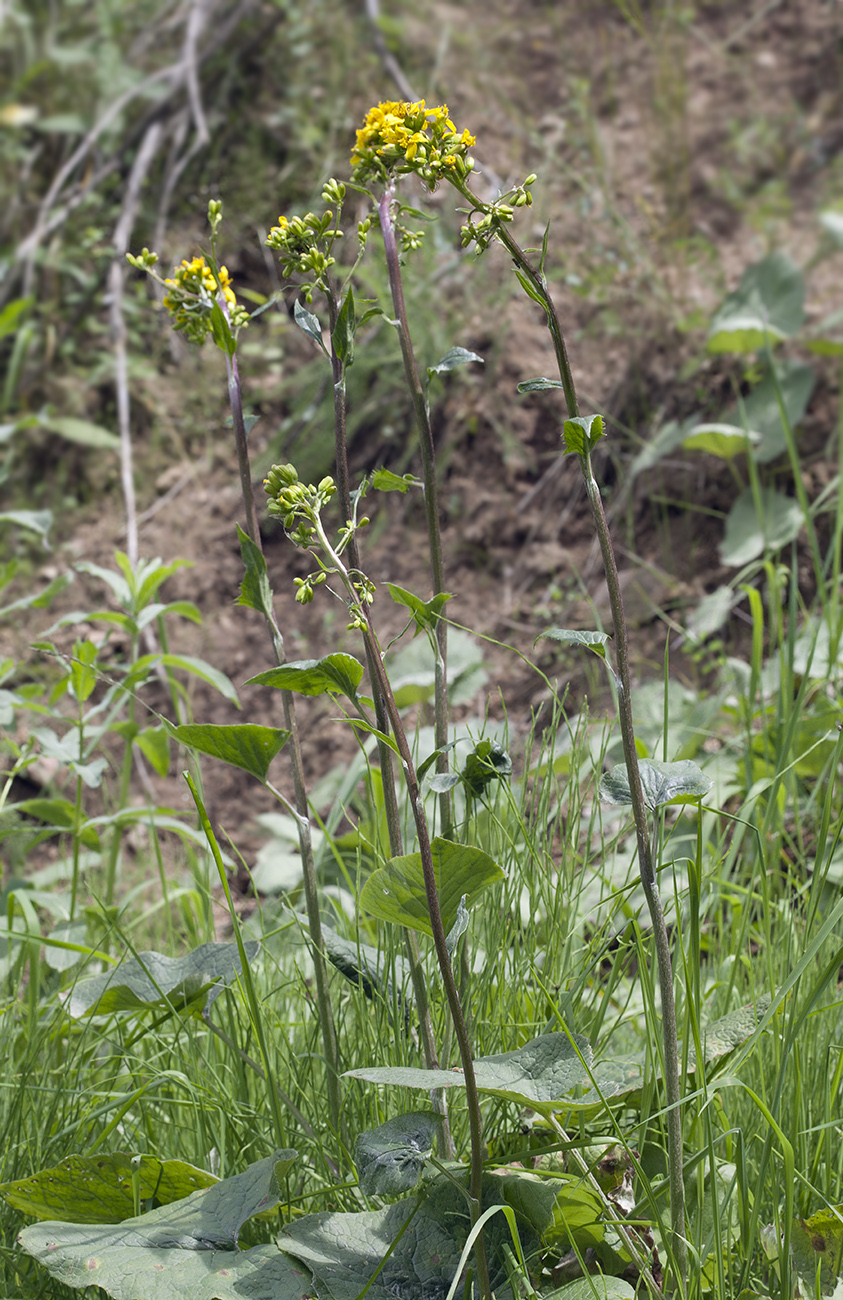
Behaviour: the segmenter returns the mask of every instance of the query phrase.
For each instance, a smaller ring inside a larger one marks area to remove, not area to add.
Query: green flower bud
[[[532,173],[526,177],[524,184],[527,186],[534,184],[537,179],[537,173]]]

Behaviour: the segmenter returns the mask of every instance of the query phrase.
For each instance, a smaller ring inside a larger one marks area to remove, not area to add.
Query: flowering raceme
[[[473,168],[473,159],[468,157],[468,150],[475,144],[475,138],[467,131],[458,133],[445,104],[428,110],[423,99],[414,103],[403,101],[383,101],[368,111],[362,128],[357,131],[357,142],[351,158],[355,181],[361,182],[373,177],[385,181],[390,174],[404,174],[415,171],[432,190],[440,179],[452,173],[462,179]]]
[[[213,304],[222,295],[227,309],[230,327],[236,329],[248,324],[248,312],[238,305],[226,266],[219,267],[219,285],[213,272],[201,255],[189,260],[184,260],[163,283],[169,289],[162,302],[171,315],[174,328],[185,333],[190,340],[201,344],[210,330]]]

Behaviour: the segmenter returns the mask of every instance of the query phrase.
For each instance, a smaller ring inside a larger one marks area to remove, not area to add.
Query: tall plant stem
[[[330,1120],[335,1132],[340,1133],[342,1103],[338,1041],[328,990],[328,976],[323,941],[303,763],[294,699],[290,691],[281,691],[285,728],[291,733],[287,749],[290,754],[309,930],[313,948],[314,973],[323,1050],[325,1058]],[[254,545],[262,552],[242,404],[242,394],[236,356],[227,357],[228,387],[248,535]],[[283,637],[273,614],[267,613],[267,621],[277,664],[282,665],[285,660]]]
[[[397,322],[405,373],[410,391],[418,429],[423,471],[424,494],[431,564],[433,595],[444,592],[444,568],[440,529],[435,448],[426,397],[420,378],[412,344],[405,304],[399,256],[391,210],[394,199],[394,188],[392,184],[380,199],[378,210],[394,309]],[[435,747],[441,751],[448,743],[447,653],[447,625],[440,617],[436,630],[435,691]],[[451,838],[453,831],[451,793],[446,791],[438,795],[442,836]],[[437,772],[445,773],[448,769],[447,753],[437,755]]]
[[[345,367],[332,342],[340,307],[334,288],[329,287],[327,293],[332,344],[331,357],[334,399],[335,449],[338,495],[343,518],[350,523],[352,518],[349,470],[348,466]],[[419,1031],[426,1067],[437,1070],[439,1063],[425,977],[416,936],[412,930],[404,928],[404,939],[419,1020]],[[377,743],[391,855],[398,856],[403,853],[403,842],[396,790],[392,749],[379,737]],[[378,731],[385,734],[389,728],[389,720],[383,696],[377,684],[376,666],[372,659],[373,651],[370,641],[366,638],[365,649]],[[436,1089],[432,1095],[432,1105],[441,1118],[440,1151],[446,1159],[454,1159],[455,1153],[449,1123],[445,1089]],[[360,560],[356,534],[351,533],[348,550],[351,567],[359,572]]]
[[[383,698],[401,761],[417,834],[433,940],[460,1054],[470,1123],[471,1151],[469,1196],[472,1227],[481,1215],[483,1160],[482,1120],[470,1044],[461,1002],[448,950],[440,906],[430,838],[423,800],[409,744],[383,663],[368,607],[359,601],[351,575],[327,537],[317,514],[312,520],[321,547],[346,588],[351,605],[363,624],[363,634],[371,650],[371,661],[375,668],[375,683]],[[477,1237],[475,1252],[480,1289],[484,1300],[491,1300],[491,1287],[482,1232]]]
[[[636,749],[631,701],[631,681],[626,624],[618,572],[611,537],[598,484],[592,469],[590,452],[578,456],[603,561],[612,614],[619,683],[618,692],[619,722],[629,783],[638,850],[639,871],[653,927],[660,990],[665,1064],[666,1115],[672,1235],[680,1289],[684,1294],[687,1283],[687,1249],[685,1233],[681,1097],[678,1041],[672,964],[668,934],[654,869],[648,819]],[[497,227],[496,234],[523,275],[529,280],[542,302],[552,338],[569,418],[578,416],[576,392],[562,329],[542,272],[535,267],[504,226]]]

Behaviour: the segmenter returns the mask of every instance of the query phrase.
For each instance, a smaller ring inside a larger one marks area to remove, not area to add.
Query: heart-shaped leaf
[[[360,905],[364,910],[381,919],[421,931],[432,936],[432,932],[420,852],[393,858],[370,875],[360,894]],[[476,847],[456,844],[438,837],[431,845],[442,920],[446,932],[452,929],[457,917],[461,897],[465,896],[468,906],[485,888],[505,878],[504,873],[489,855]]]
[[[693,761],[687,759],[665,764],[656,760],[640,759],[639,768],[645,803],[651,810],[667,804],[689,802],[702,798],[711,788],[712,782]],[[600,780],[600,797],[607,802],[618,805],[627,805],[632,803],[628,774],[625,764],[618,764]]]
[[[367,1195],[383,1195],[396,1196],[413,1189],[421,1177],[426,1162],[432,1151],[434,1140],[441,1120],[432,1112],[411,1112],[392,1119],[374,1129],[359,1134],[355,1143],[354,1158],[361,1190]]]
[[[244,770],[264,781],[271,763],[290,737],[290,732],[283,729],[253,724],[186,724],[170,728],[170,733],[179,743]]]
[[[738,568],[763,555],[766,549],[776,551],[790,542],[797,536],[804,522],[802,511],[797,501],[784,495],[769,487],[761,487],[760,492],[761,513],[759,517],[752,488],[746,489],[735,501],[727,518],[724,537],[718,548],[721,562]]]
[[[228,983],[242,972],[237,944],[206,943],[180,958],[170,958],[154,951],[142,952],[137,957],[123,962],[108,972],[79,982],[62,997],[67,1011],[74,1018],[95,1014],[102,1015],[122,1011],[143,1011],[151,1008],[180,1010],[204,995],[202,1009],[206,1009]],[[259,951],[259,943],[251,940],[245,947],[248,960],[252,961]]]
[[[745,270],[739,288],[727,297],[712,319],[707,342],[710,352],[752,352],[791,336],[800,329],[804,321],[803,305],[805,290],[803,273],[785,253],[775,252]]]
[[[343,653],[335,653],[318,660],[308,660],[291,662],[259,674],[249,679],[246,684],[258,684],[291,691],[308,696],[316,696],[327,693],[343,694],[353,701],[357,699],[357,689],[363,677],[363,666],[353,656]]]

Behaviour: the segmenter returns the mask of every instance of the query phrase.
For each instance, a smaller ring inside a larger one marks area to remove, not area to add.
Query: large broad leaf
[[[215,1185],[219,1180],[213,1175],[179,1160],[163,1160],[151,1155],[142,1155],[136,1170],[128,1153],[113,1153],[90,1157],[71,1155],[57,1166],[40,1171],[18,1181],[0,1184],[0,1193],[9,1204],[21,1212],[39,1219],[104,1224],[120,1222],[134,1215],[133,1173],[139,1178],[139,1194],[142,1201],[154,1199],[161,1206],[186,1198],[197,1190]]]
[[[355,1142],[354,1158],[361,1190],[367,1195],[377,1194],[395,1196],[411,1191],[419,1182],[426,1163],[431,1153],[440,1122],[439,1117],[432,1112],[411,1112],[392,1119],[374,1129],[359,1134]]]
[[[373,916],[432,935],[420,852],[393,858],[370,875],[360,894],[360,906]],[[438,837],[431,844],[440,907],[445,932],[450,931],[456,921],[461,898],[465,897],[469,907],[475,897],[487,887],[505,878],[503,871],[487,853],[473,846],[459,845]]]
[[[73,1018],[95,1014],[102,1015],[122,1011],[174,1008],[179,1010],[203,996],[202,1009],[206,1009],[226,985],[242,972],[237,944],[205,943],[181,958],[170,958],[154,951],[140,953],[138,957],[124,962],[105,974],[81,981],[63,996],[66,1009]],[[245,945],[247,957],[251,963],[261,946],[253,940]]]
[[[711,788],[712,782],[693,761],[687,760],[666,763],[655,760],[642,759],[638,762],[645,803],[653,810],[666,804],[692,802],[705,796]],[[628,805],[632,803],[632,798],[627,770],[625,764],[618,764],[600,780],[600,797],[607,802],[618,805]]]
[[[276,1206],[281,1198],[280,1183],[297,1154],[292,1151],[279,1151],[244,1172],[181,1200],[115,1226],[90,1226],[51,1222],[28,1227],[20,1234],[19,1243],[61,1283],[80,1289],[98,1285],[116,1300],[299,1300],[310,1291],[310,1279],[272,1244],[245,1251],[236,1250],[239,1232],[248,1218]]]
[[[558,1289],[542,1293],[542,1300],[634,1300],[637,1293],[630,1283],[619,1277],[603,1275],[598,1274],[576,1280]]]
[[[215,724],[186,724],[171,728],[171,734],[179,743],[247,771],[261,781],[265,780],[271,762],[288,740],[291,733],[283,729],[253,724],[221,725]]]
[[[513,1052],[478,1058],[474,1063],[477,1091],[541,1111],[561,1109],[570,1104],[564,1095],[577,1085],[588,1085],[587,1065],[591,1064],[592,1050],[587,1040],[575,1034],[572,1041],[565,1033],[541,1035]],[[347,1076],[375,1083],[429,1090],[436,1088],[465,1086],[461,1068],[448,1071],[408,1067],[365,1067],[346,1072]]]
[[[744,271],[739,288],[727,297],[712,319],[707,344],[709,350],[717,352],[752,352],[791,336],[801,328],[804,320],[803,306],[805,289],[802,272],[785,253],[775,252]]]
[[[755,449],[755,460],[764,463],[774,459],[786,450],[786,439],[779,400],[780,396],[789,426],[794,429],[803,418],[816,382],[816,373],[812,367],[790,360],[780,360],[775,363],[775,379],[768,366],[759,382],[744,400],[742,413],[735,407],[733,423],[746,422],[747,427],[760,435],[760,442]],[[731,421],[732,415],[728,414],[724,418]]]
[[[683,450],[696,450],[727,460],[760,444],[761,439],[759,434],[732,423],[704,421],[694,426],[682,443]]]
[[[248,680],[246,684],[258,684],[291,691],[308,696],[316,696],[327,693],[342,693],[353,701],[357,699],[357,689],[363,676],[363,667],[353,656],[343,653],[335,653],[318,660],[308,660],[292,662],[264,672]]]
[[[792,1223],[791,1240],[794,1270],[799,1280],[801,1295],[806,1296],[832,1296],[837,1290],[843,1269],[843,1206],[838,1206],[816,1212],[807,1219],[797,1218]]]
[[[391,1004],[393,997],[393,990],[387,954],[372,946],[346,940],[329,927],[322,925],[322,935],[326,954],[331,962],[348,980],[361,988],[366,997],[373,999],[378,995]],[[395,974],[403,986],[410,979],[407,964],[400,954],[396,954],[393,959]],[[403,998],[399,990],[398,997],[399,1005],[403,1005]]]
[[[761,487],[760,492],[761,516],[757,510],[752,489],[746,489],[735,501],[727,518],[724,537],[718,548],[721,562],[734,567],[740,567],[763,554],[767,548],[775,552],[790,542],[797,536],[804,522],[799,503],[769,487]]]
[[[470,1227],[468,1208],[463,1190],[446,1177],[435,1179],[420,1204],[415,1198],[404,1199],[381,1211],[357,1213],[325,1213],[308,1215],[286,1226],[278,1240],[282,1249],[296,1256],[313,1271],[320,1300],[356,1300],[397,1239],[402,1234],[365,1296],[367,1300],[443,1300],[456,1273]],[[501,1248],[513,1242],[503,1214],[494,1214],[483,1230],[496,1300],[511,1299]],[[507,1204],[500,1179],[487,1175],[483,1181],[482,1208]],[[520,1225],[522,1243],[528,1256],[539,1244],[527,1223]]]

